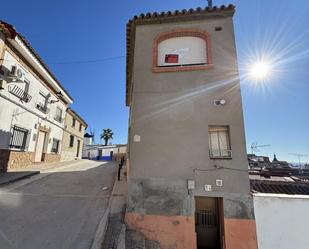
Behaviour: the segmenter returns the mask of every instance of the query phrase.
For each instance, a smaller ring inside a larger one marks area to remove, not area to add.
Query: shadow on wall
[[[5,172],[7,171],[8,162],[9,158],[10,152],[11,151],[7,150],[12,134],[12,133],[7,131],[1,130],[0,131],[0,171]]]

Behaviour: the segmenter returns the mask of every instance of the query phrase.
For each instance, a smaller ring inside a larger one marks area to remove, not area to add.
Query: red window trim
[[[213,67],[212,60],[211,47],[211,43],[209,34],[207,32],[196,29],[179,29],[177,30],[173,30],[159,34],[154,40],[153,45],[153,65],[152,69],[153,73],[169,72],[188,71],[201,70],[205,70]],[[158,47],[159,43],[165,40],[176,37],[183,37],[185,36],[198,37],[204,40],[205,40],[206,45],[207,57],[207,64],[205,65],[180,66],[160,67],[158,67]]]

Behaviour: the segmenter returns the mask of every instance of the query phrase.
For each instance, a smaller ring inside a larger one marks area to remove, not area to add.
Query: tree
[[[113,137],[114,134],[111,129],[107,128],[109,129],[103,129],[103,131],[101,135],[100,134],[100,138],[104,140],[105,142],[105,146],[107,145],[109,140],[114,138]]]

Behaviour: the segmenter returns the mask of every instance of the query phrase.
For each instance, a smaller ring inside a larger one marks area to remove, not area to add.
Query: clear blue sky
[[[125,143],[127,138],[128,109],[125,105],[125,33],[127,21],[137,14],[149,12],[201,7],[206,7],[207,0],[158,0],[154,1],[146,0],[105,1],[101,0],[82,1],[44,0],[46,1],[33,0],[21,1],[1,0],[1,19],[13,24],[29,41],[51,68],[57,77],[69,91],[75,100],[73,107],[99,135],[102,128],[112,128],[115,134],[113,143]],[[275,152],[281,160],[298,161],[288,153],[293,152],[309,154],[309,6],[309,1],[305,0],[232,0],[228,1],[214,0],[214,5],[234,3],[237,7],[234,21],[239,63],[241,74],[251,58],[263,54],[276,60],[275,73],[262,84],[257,85],[251,80],[245,79],[241,81],[247,143],[248,149],[254,140],[261,144],[271,144],[271,147],[264,148],[258,153],[271,156]],[[75,61],[98,60],[112,57],[122,57],[118,59],[85,63],[65,63]],[[305,160],[309,160],[309,156]]]

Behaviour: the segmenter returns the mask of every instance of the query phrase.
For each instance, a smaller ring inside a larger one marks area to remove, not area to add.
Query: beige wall
[[[81,123],[81,121],[69,110],[68,109],[65,119],[65,128],[62,141],[61,161],[68,161],[78,159],[82,158],[83,138],[85,130],[85,125]],[[70,136],[73,135],[74,137],[74,142],[73,147],[70,147]],[[78,158],[77,156],[76,158],[77,150],[77,141],[80,141],[79,154]],[[76,119],[75,126],[75,127],[72,126],[73,120],[74,117]],[[82,128],[80,131],[80,124],[82,124]]]
[[[229,17],[219,19],[155,25],[143,25],[137,26],[136,33],[133,76],[133,84],[131,118],[130,150],[131,178],[164,177],[171,177],[185,180],[194,178],[198,188],[203,188],[205,184],[213,184],[213,179],[224,179],[223,187],[215,188],[214,192],[249,193],[249,180],[247,172],[228,170],[205,171],[212,169],[216,166],[225,167],[246,171],[247,167],[242,107],[237,67],[236,55],[232,19]],[[159,33],[177,29],[196,29],[208,32],[210,36],[213,62],[213,68],[199,71],[161,73],[152,73],[152,49],[153,41]],[[208,125],[229,125],[233,158],[228,160],[213,160],[209,158],[208,131]],[[213,100],[224,98],[228,103],[224,106],[219,107],[213,105]],[[141,139],[140,143],[133,141],[133,135],[139,135]],[[215,32],[215,26],[221,26],[223,31]]]
[[[169,248],[176,244],[175,248],[191,249],[196,248],[195,239],[194,223],[185,224],[183,220],[194,222],[195,204],[195,197],[221,197],[223,201],[223,210],[226,240],[226,248],[244,248],[257,249],[256,243],[254,214],[252,197],[249,192],[249,181],[240,87],[238,72],[232,17],[216,17],[203,20],[145,25],[136,25],[133,73],[132,83],[129,137],[129,184],[127,214],[127,224],[133,229],[139,230],[148,238],[158,240],[163,248]],[[208,33],[210,37],[213,66],[202,70],[174,72],[154,73],[152,69],[154,40],[160,33],[178,30],[197,30]],[[232,159],[211,159],[209,153],[209,142],[208,129],[209,125],[229,126],[232,155]],[[224,98],[227,103],[223,106],[214,106],[213,101]],[[194,190],[188,190],[187,179],[196,181]],[[162,227],[155,228],[151,225],[161,219]],[[218,178],[224,182],[222,186],[215,185]],[[205,185],[211,185],[211,191],[205,191]],[[216,26],[222,26],[222,31],[215,31]],[[185,234],[181,233],[184,227],[190,231]],[[175,225],[171,227],[170,217]],[[170,234],[167,242],[165,234]],[[180,241],[184,241],[183,245],[177,245]]]

